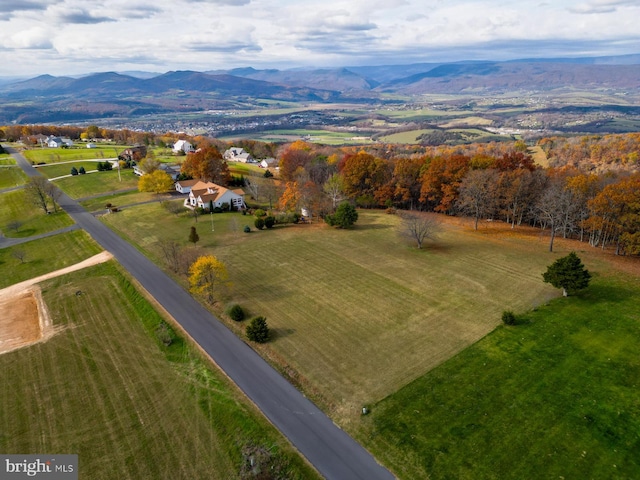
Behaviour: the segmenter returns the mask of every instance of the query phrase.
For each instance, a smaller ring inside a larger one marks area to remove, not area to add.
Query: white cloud
[[[3,0],[0,4],[0,44],[5,62],[13,70],[5,74],[34,73],[70,74],[91,71],[153,68],[153,70],[229,68],[238,66],[277,67],[304,65],[322,66],[388,62],[478,59],[501,59],[541,56],[638,54],[640,42],[636,21],[640,16],[640,3],[636,0],[519,0],[193,0],[93,0]],[[27,49],[32,61],[24,62]]]

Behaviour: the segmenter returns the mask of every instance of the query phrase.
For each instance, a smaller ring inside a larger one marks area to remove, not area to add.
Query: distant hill
[[[255,104],[264,100],[276,100],[292,102],[380,102],[384,94],[419,95],[430,93],[478,95],[509,92],[534,91],[542,92],[566,89],[593,91],[607,90],[636,93],[640,88],[640,54],[615,57],[540,59],[500,62],[482,61],[447,63],[419,63],[407,65],[360,66],[338,68],[277,70],[273,69],[258,70],[251,67],[204,72],[188,71],[174,71],[161,74],[146,72],[134,72],[130,75],[112,72],[97,73],[77,78],[42,75],[28,80],[0,82],[0,123],[82,120],[87,118],[130,117],[148,114],[195,111],[230,108]]]

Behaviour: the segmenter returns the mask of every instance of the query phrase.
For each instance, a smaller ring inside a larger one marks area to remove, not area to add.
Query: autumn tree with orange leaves
[[[181,173],[203,181],[216,183],[222,185],[227,185],[230,177],[228,166],[224,160],[216,147],[207,145],[199,149],[195,152],[187,155],[181,166]]]

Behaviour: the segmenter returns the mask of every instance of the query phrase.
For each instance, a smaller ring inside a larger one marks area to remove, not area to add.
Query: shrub
[[[244,320],[245,316],[245,313],[241,306],[237,304],[234,304],[229,308],[227,313],[232,320],[236,321],[240,321]]]
[[[170,346],[173,342],[175,338],[175,334],[166,322],[162,321],[156,329],[155,332],[157,338],[166,346]]]
[[[245,225],[243,229],[244,232],[246,233],[250,233],[251,231],[250,227],[247,225]]]
[[[78,171],[78,173],[82,175],[86,174],[86,171],[84,167],[82,166],[81,166]]]
[[[503,311],[502,316],[502,320],[505,325],[515,325],[516,321],[516,317],[514,313],[511,311],[506,310],[508,311]]]
[[[267,169],[264,173],[264,178],[271,178],[273,177],[273,173],[269,170]]]
[[[339,228],[349,228],[356,222],[358,218],[358,214],[354,206],[347,202],[342,202],[338,207],[333,215],[327,215],[324,220],[331,226],[335,226]]]
[[[214,207],[213,212],[214,213],[222,213],[223,211],[221,207],[216,207],[218,206]]]
[[[266,216],[266,212],[262,209],[257,209],[254,211],[254,215],[259,218]]]
[[[257,343],[266,343],[269,338],[269,331],[266,319],[264,316],[253,317],[250,324],[246,327],[246,334],[248,339]]]
[[[259,230],[262,230],[265,226],[265,220],[262,218],[257,218],[254,223],[255,227]]]
[[[264,220],[264,226],[268,229],[272,228],[274,225],[276,221],[275,217],[271,216],[267,216]]]
[[[70,174],[73,176],[79,175],[77,174],[79,173],[75,166],[71,168]]]

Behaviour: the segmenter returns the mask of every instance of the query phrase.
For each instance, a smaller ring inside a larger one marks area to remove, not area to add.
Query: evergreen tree
[[[589,284],[591,274],[585,268],[580,259],[575,252],[571,252],[570,254],[557,260],[547,268],[547,270],[543,275],[544,282],[549,283],[557,288],[562,288],[563,292],[563,296],[567,296],[579,290],[586,288]]]
[[[188,240],[194,244],[195,245],[199,240],[199,236],[194,225],[190,227],[190,232]]]

